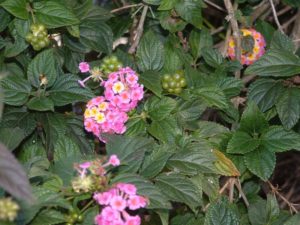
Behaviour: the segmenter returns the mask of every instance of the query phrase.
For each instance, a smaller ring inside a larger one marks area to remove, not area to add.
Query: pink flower
[[[86,62],[81,62],[79,65],[79,69],[81,73],[84,73],[89,72],[90,68],[88,63]]]
[[[106,207],[102,210],[101,214],[104,220],[111,221],[119,220],[120,218],[120,213],[116,210],[115,210],[112,208],[108,206]]]
[[[82,163],[78,166],[83,169],[87,169],[91,166],[91,162],[85,162],[83,163]]]
[[[120,196],[114,196],[111,200],[110,204],[112,208],[119,211],[123,211],[126,207],[126,201]]]
[[[101,193],[95,193],[93,197],[98,203],[98,204],[103,205],[109,205],[111,201],[112,196],[113,197],[112,193],[108,192],[105,192]]]
[[[140,201],[139,196],[130,196],[127,202],[128,204],[129,209],[134,210],[139,209],[140,207]]]
[[[126,219],[125,225],[139,225],[141,224],[141,220],[139,216],[128,216]]]
[[[120,161],[118,157],[116,156],[118,155],[111,155],[109,159],[109,163],[113,166],[119,166],[120,165]]]
[[[138,79],[138,77],[134,74],[128,74],[126,77],[126,81],[131,85],[133,85],[137,83]]]
[[[121,93],[120,96],[120,100],[121,102],[126,104],[130,102],[131,98],[130,100],[130,94],[126,91],[125,91]]]
[[[136,195],[137,190],[136,186],[132,184],[120,183],[121,184],[117,184],[119,185],[117,186],[120,190],[129,195]]]

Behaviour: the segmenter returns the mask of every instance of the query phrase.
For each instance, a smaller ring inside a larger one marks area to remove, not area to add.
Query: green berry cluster
[[[182,70],[178,70],[180,71],[176,71],[173,75],[168,74],[164,74],[162,78],[162,87],[168,92],[172,94],[179,94],[181,93],[183,88],[186,87],[186,80],[184,76],[184,72]]]
[[[78,213],[74,210],[71,210],[68,216],[67,214],[65,217],[67,223],[65,224],[68,225],[72,225],[76,223],[81,223],[83,220],[83,216]]]
[[[121,62],[120,62],[116,56],[108,56],[104,58],[100,68],[103,72],[104,74],[108,74],[114,72],[118,70],[123,66]]]
[[[34,50],[38,51],[46,47],[50,44],[50,41],[48,37],[48,33],[46,27],[42,24],[32,24],[30,28],[31,32],[26,35],[26,41],[30,43],[32,46]]]

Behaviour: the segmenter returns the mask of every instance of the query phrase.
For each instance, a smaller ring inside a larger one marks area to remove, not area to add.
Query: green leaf
[[[81,153],[78,145],[72,140],[67,136],[62,137],[57,140],[56,141],[54,148],[54,162],[60,161],[70,157],[76,156],[80,157],[81,155]],[[73,172],[72,170],[68,172],[72,174],[73,174]]]
[[[31,225],[42,225],[40,224],[51,225],[60,224],[64,222],[65,222],[65,216],[61,212],[54,210],[50,209],[46,209],[46,210],[41,211],[34,219],[30,224]]]
[[[275,221],[277,217],[278,217],[280,213],[280,209],[276,198],[275,194],[270,194],[270,192],[267,196],[267,206],[266,204],[267,210],[267,214],[269,221]]]
[[[113,38],[113,34],[110,27],[106,24],[103,22],[101,23],[84,23],[80,25],[80,42],[87,47],[92,49],[93,50],[110,54],[112,50]]]
[[[164,97],[160,99],[157,97],[151,97],[146,104],[148,114],[152,120],[160,121],[170,116],[171,112],[175,109],[176,105],[176,101],[172,98],[166,97]]]
[[[300,102],[299,98],[300,96],[300,92],[298,88],[294,88],[292,87],[284,90],[284,91],[278,99],[277,103],[276,104],[276,109],[278,113],[280,119],[283,125],[286,129],[290,129],[298,122],[300,115]]]
[[[137,136],[141,135],[146,134],[146,126],[147,124],[145,120],[141,118],[129,118],[129,119],[126,123],[126,135],[129,136]]]
[[[292,216],[289,220],[284,223],[283,225],[292,225],[299,224],[300,222],[300,214],[295,214],[297,215]]]
[[[63,4],[57,1],[44,1],[42,2],[38,2],[34,3],[35,16],[40,23],[45,24],[46,27],[51,28],[55,28],[59,27],[72,25],[80,23],[79,22],[79,20],[75,17],[74,13],[70,10]]]
[[[151,178],[155,177],[158,173],[162,171],[166,164],[168,160],[173,154],[173,153],[168,145],[161,145],[157,147],[150,153],[150,154],[146,156],[142,166],[141,169],[140,174],[145,177],[150,178]]]
[[[84,54],[72,51],[68,48],[65,48],[64,51],[64,55],[63,53],[64,59],[64,64],[69,72],[73,73],[74,74],[78,73],[79,71],[78,67],[79,63],[84,61]]]
[[[208,106],[214,106],[221,109],[224,109],[228,107],[227,100],[223,92],[219,88],[215,87],[202,87],[204,88],[199,88],[192,91],[195,95],[199,96]]]
[[[182,135],[182,131],[179,126],[179,125],[175,118],[171,116],[172,117],[168,117],[163,120],[159,121],[153,121],[148,129],[148,132],[157,139],[161,141],[166,143],[170,142],[172,143],[175,139],[176,136]]]
[[[272,126],[263,134],[261,138],[263,146],[270,151],[275,152],[282,152],[295,149],[300,151],[300,135],[297,133],[293,131],[288,131],[283,128],[279,126]]]
[[[153,5],[159,5],[161,1],[162,0],[144,0],[145,3]]]
[[[241,118],[240,125],[240,130],[251,134],[256,135],[261,133],[266,129],[268,128],[268,123],[264,116],[264,115],[253,102],[249,102],[246,109],[245,109]]]
[[[165,42],[164,49],[164,65],[163,70],[169,73],[174,73],[178,70],[182,68],[183,64],[183,63],[176,51],[174,51],[173,46],[170,42],[167,45]]]
[[[186,177],[180,174],[176,174],[174,173],[172,174],[162,174],[155,178],[155,183],[169,200],[176,202],[180,202],[186,204],[192,209],[200,205],[201,194],[198,189],[196,185],[190,180]]]
[[[24,79],[24,78],[13,75],[9,76],[5,78],[0,80],[0,84],[2,88],[4,96],[4,103],[5,103],[9,105],[20,106],[27,102],[29,96],[31,91],[31,87],[27,80]]]
[[[255,102],[258,106],[262,112],[264,112],[271,108],[277,101],[278,97],[282,94],[283,90],[283,86],[281,82],[271,79],[258,79],[258,80],[254,82],[250,85],[248,95],[248,99]]]
[[[35,197],[37,201],[35,206],[37,206],[41,208],[44,207],[54,207],[58,206],[65,209],[69,209],[70,210],[72,206],[71,205],[69,201],[63,197],[62,193],[58,193],[54,191],[50,190],[40,186],[36,186],[31,189],[33,189],[34,197]]]
[[[224,60],[220,52],[215,49],[214,49],[210,47],[206,47],[202,49],[202,54],[204,59],[207,64],[214,68],[218,68],[224,61]]]
[[[81,101],[87,101],[92,98],[94,97],[94,95],[90,89],[86,88],[82,88],[77,82],[79,78],[77,76],[70,74],[66,74],[58,77],[58,78],[51,88],[48,92],[49,93],[49,97],[53,102],[55,106],[60,106]]]
[[[294,75],[300,73],[300,60],[297,56],[290,52],[286,50],[282,49],[278,50],[279,49],[272,49],[264,55],[257,61],[246,69],[245,74],[256,74],[260,76],[264,76],[285,77],[289,77]]]
[[[93,23],[103,22],[109,20],[112,16],[113,18],[113,14],[110,13],[110,11],[98,6],[93,4],[92,6],[87,12],[84,16],[83,15],[81,19],[84,23],[87,22],[95,22]],[[82,11],[82,9],[83,8],[79,7],[77,9],[78,12]]]
[[[12,14],[16,17],[20,18],[25,20],[29,18],[29,14],[27,10],[26,0],[7,0],[3,2],[2,1],[1,5],[3,8]]]
[[[145,87],[151,91],[156,95],[159,97],[161,97],[162,88],[161,83],[161,79],[159,74],[153,71],[147,71],[143,73],[142,72],[139,78],[140,83],[144,85]]]
[[[163,29],[170,31],[172,33],[178,32],[183,30],[187,24],[186,22],[179,17],[174,18],[174,17],[172,14],[172,10],[167,10],[169,11],[162,11],[158,13],[159,17],[160,25],[161,25]]]
[[[29,202],[31,202],[33,199],[29,182],[27,178],[27,176],[24,170],[12,153],[8,151],[6,147],[0,143],[0,184],[1,188],[2,188],[13,196],[17,198],[25,200]]]
[[[295,46],[292,40],[287,36],[279,31],[276,31],[273,36],[270,48],[273,49],[278,49],[279,51],[283,49],[292,52],[294,52],[295,48]]]
[[[238,212],[236,208],[231,204],[229,202],[227,198],[222,196],[219,200],[211,204],[208,209],[205,217],[205,221],[204,225],[238,225],[240,224]]]
[[[6,58],[14,57],[18,55],[25,50],[28,46],[28,44],[24,39],[17,31],[18,30],[14,29],[11,32],[12,37],[13,35],[14,42],[7,42],[5,48],[4,54]]]
[[[29,109],[39,111],[54,111],[54,105],[53,101],[50,98],[43,96],[39,97],[35,97],[31,98],[27,104],[26,105]]]
[[[177,102],[176,112],[176,116],[180,122],[185,124],[188,122],[194,121],[200,118],[200,117],[206,109],[208,107],[204,104],[203,104],[201,100],[193,100],[185,101],[181,99],[180,98]]]
[[[161,0],[160,5],[158,9],[159,10],[169,10],[173,8],[179,0]]]
[[[248,216],[250,221],[252,225],[263,225],[268,224],[267,212],[266,201],[261,199],[257,199],[259,200],[251,204],[250,205],[248,211]]]
[[[196,218],[195,215],[190,213],[185,213],[182,215],[179,214],[177,215],[171,219],[171,225],[184,225],[182,224],[189,225],[193,225],[204,224],[204,219],[202,215],[200,214],[196,215],[198,216]]]
[[[211,151],[212,150],[208,148],[200,142],[195,142],[197,143],[191,143],[189,149],[184,149],[175,153],[168,161],[167,166],[171,168],[175,171],[180,171],[181,174],[191,175],[195,175],[200,172],[203,173],[214,173],[216,172],[215,167],[213,163],[214,163],[216,159],[214,155]]]
[[[178,4],[176,4],[175,8],[177,12],[182,18],[196,27],[200,29],[201,29],[202,25],[202,3],[203,5],[202,0],[180,0]]]
[[[26,136],[24,130],[20,129],[19,127],[9,128],[2,128],[1,126],[0,131],[0,141],[7,146],[8,149],[12,151],[13,150],[19,146]]]
[[[116,135],[112,136],[108,136],[106,146],[106,150],[108,155],[116,154],[120,160],[122,165],[121,170],[122,168],[122,173],[131,172],[136,172],[140,167],[146,151],[152,148],[153,142],[152,140],[148,138],[138,137],[133,137],[119,136]]]
[[[1,20],[0,28],[0,32],[4,31],[8,25],[11,20],[11,18],[10,14],[6,11],[4,9],[0,8],[0,22]]]
[[[136,56],[137,56],[138,61],[138,65],[141,71],[146,72],[144,71],[150,70],[157,71],[161,69],[163,65],[164,61],[164,47],[159,39],[152,31],[149,31],[145,34],[144,34],[138,47]]]
[[[283,0],[284,3],[289,5],[293,7],[299,7],[300,6],[300,2],[296,0]]]
[[[40,87],[40,76],[43,76],[47,78],[48,82],[47,87],[51,87],[54,83],[56,79],[58,74],[57,65],[57,61],[54,55],[54,53],[52,49],[48,49],[50,50],[45,50],[38,54],[31,62],[28,67],[27,74],[29,80],[33,86],[37,88]]]
[[[268,150],[262,147],[261,147],[256,150],[252,152],[245,154],[244,157],[245,163],[248,169],[254,174],[260,178],[265,181],[268,180],[271,175],[272,174],[275,167],[276,159],[275,153]]]
[[[254,151],[260,144],[260,140],[252,137],[247,133],[242,131],[238,131],[234,133],[228,144],[226,152],[236,154],[234,153],[243,154]]]
[[[205,28],[204,28],[200,31],[196,29],[192,30],[192,31],[189,38],[189,44],[191,48],[191,51],[194,57],[194,58],[198,58],[201,56],[202,52],[202,48],[208,47],[206,48],[211,48],[213,44],[212,36],[210,34],[209,30]]]
[[[17,155],[18,160],[23,164],[27,164],[26,163],[31,161],[33,158],[38,157],[46,159],[47,158],[45,149],[42,144],[42,143],[38,138],[36,134],[34,134],[22,144],[21,148]]]
[[[231,77],[227,77],[219,79],[218,78],[217,86],[223,91],[226,96],[226,97],[231,98],[235,96],[238,96],[241,91],[243,87],[243,85],[242,80]]]
[[[122,182],[126,183],[130,183],[136,185],[138,194],[144,196],[148,198],[150,204],[146,206],[149,209],[168,209],[172,208],[170,203],[166,197],[160,190],[160,189],[155,186],[148,180],[138,175],[134,174],[121,174],[117,176],[111,181],[114,183]]]

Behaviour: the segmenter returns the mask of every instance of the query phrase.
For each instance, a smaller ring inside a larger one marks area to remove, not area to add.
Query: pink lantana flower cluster
[[[115,167],[120,165],[120,161],[117,155],[111,155],[107,162],[103,164],[103,160],[99,159],[93,160],[95,161],[90,161],[75,165],[75,169],[77,170],[79,176],[73,179],[72,184],[73,190],[76,192],[84,192],[84,193],[92,191],[106,188],[107,183],[106,172],[107,174],[106,168],[110,166],[111,166]]]
[[[95,217],[95,224],[100,225],[141,225],[141,218],[137,215],[133,216],[129,214],[126,209],[132,210],[130,211],[135,210],[146,207],[147,203],[147,199],[137,194],[137,189],[135,185],[131,184],[122,183],[118,183],[117,185],[106,192],[98,193],[94,193],[94,199],[99,205],[104,206],[100,214]]]
[[[107,80],[105,81],[101,79],[101,85],[104,86],[104,96],[99,96],[92,99],[87,103],[87,107],[84,114],[84,123],[85,129],[89,132],[91,132],[101,140],[104,141],[100,134],[106,133],[113,134],[113,133],[120,134],[124,133],[126,130],[125,124],[128,119],[127,113],[135,108],[140,100],[142,100],[144,94],[143,85],[138,84],[138,77],[135,71],[128,67],[122,68],[118,71],[110,73]],[[82,72],[87,71],[89,67],[87,63],[80,63],[79,67]],[[79,81],[82,87],[84,81]]]

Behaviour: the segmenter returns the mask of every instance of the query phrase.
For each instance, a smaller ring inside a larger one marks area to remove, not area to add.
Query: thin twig
[[[274,187],[270,181],[267,181],[267,182],[270,187],[272,192],[274,193],[280,198],[289,206],[290,210],[296,213],[298,213],[298,210],[293,206],[296,205],[290,202],[282,195],[278,192],[278,188]]]
[[[109,12],[113,13],[116,13],[123,10],[131,8],[137,7],[142,5],[142,3],[137,4],[127,5],[126,5],[122,7],[114,9]]]
[[[230,179],[229,186],[229,202],[233,203],[231,202],[233,202],[234,188],[235,182],[235,178],[230,178],[229,181]]]
[[[294,40],[294,42],[297,50],[300,45],[300,9],[298,9],[297,13],[297,17],[293,26],[293,28],[291,36]]]
[[[183,47],[184,51],[187,51],[188,50],[188,46],[186,38],[183,36],[183,32],[182,31],[178,31],[177,33],[180,41]]]
[[[140,40],[143,33],[144,28],[144,24],[145,20],[148,10],[149,6],[145,5],[143,9],[143,11],[137,28],[136,33],[134,40],[134,41],[128,51],[128,53],[133,54],[135,52]]]
[[[255,76],[257,75],[246,75],[248,76],[244,76],[242,79],[242,81],[245,85],[250,82],[257,77]]]
[[[239,192],[245,203],[246,207],[249,207],[249,203],[247,199],[245,194],[244,193],[242,189],[241,184],[239,179],[236,179],[235,182],[235,184]]]
[[[218,5],[214,3],[209,0],[204,0],[204,2],[208,4],[209,5],[210,5],[215,8],[223,12],[225,12],[227,11]]]
[[[269,0],[269,2],[271,6],[273,14],[275,21],[275,22],[277,25],[277,26],[281,33],[285,33],[284,32],[278,19],[278,18],[275,7],[273,0]]]
[[[210,34],[213,35],[214,35],[224,30],[225,28],[226,27],[222,26],[220,27],[219,27],[210,31]]]
[[[240,61],[241,61],[241,40],[240,33],[237,21],[235,18],[234,13],[234,9],[232,4],[230,0],[224,0],[224,3],[226,8],[228,12],[228,16],[233,32],[233,36],[235,43],[235,55],[237,60]],[[236,78],[240,78],[240,70],[238,70],[237,72],[236,70],[235,76]]]

